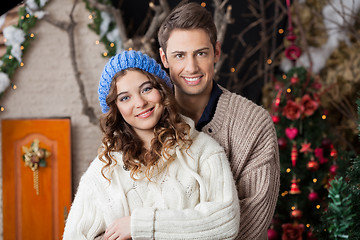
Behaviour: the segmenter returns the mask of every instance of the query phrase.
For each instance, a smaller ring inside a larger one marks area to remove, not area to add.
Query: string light
[[[320,209],[320,205],[317,205],[316,208],[319,209]]]
[[[202,2],[201,5],[202,7],[206,7],[206,3],[204,2]]]
[[[28,14],[26,14],[26,18],[29,18],[31,16]]]
[[[2,113],[5,109],[3,106],[0,106],[0,110]]]
[[[97,45],[100,43],[99,40],[96,40],[95,43]]]
[[[22,63],[21,61],[20,66],[23,67],[24,65],[23,61]]]
[[[9,58],[11,60],[13,58],[12,55],[9,55],[8,59]]]
[[[32,39],[34,37],[34,33],[31,33],[30,36]]]
[[[14,84],[13,83],[12,87],[15,91],[17,88],[18,87]]]
[[[284,80],[288,77],[284,74],[283,73],[282,77]]]
[[[291,171],[290,167],[289,169],[288,167],[286,170],[287,173],[290,173]]]
[[[317,181],[316,177],[315,179],[314,177],[313,182],[316,183]]]
[[[272,64],[272,60],[270,59],[268,59],[267,62],[267,64],[270,64],[268,65]]]
[[[23,50],[24,50],[24,46],[21,46],[20,49]]]
[[[293,206],[292,205],[291,210],[295,210],[296,208],[297,207]]]
[[[230,70],[231,72],[235,72],[235,68],[233,66]]]
[[[116,45],[114,43],[110,43],[110,47],[114,47]]]
[[[284,32],[284,30],[280,28],[278,31],[279,34],[283,34]]]
[[[306,224],[306,227],[309,228],[310,226],[310,224]]]
[[[288,191],[284,191],[281,195],[283,197],[285,197],[288,193]]]
[[[127,49],[130,51],[133,50],[131,47]]]
[[[287,91],[287,93],[291,93],[292,89],[291,91],[291,88],[289,88],[285,91]]]
[[[323,121],[324,120],[328,117],[324,114],[322,116]]]
[[[149,2],[149,6],[150,8],[154,8],[155,6],[153,2]]]
[[[107,52],[104,52],[103,55],[104,56],[106,57],[108,54]]]
[[[94,16],[90,15],[89,14],[88,19],[92,20],[90,19],[93,19],[93,17]]]

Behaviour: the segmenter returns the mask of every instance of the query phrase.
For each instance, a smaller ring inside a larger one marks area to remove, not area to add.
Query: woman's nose
[[[137,108],[141,108],[147,105],[147,103],[148,103],[146,99],[140,95],[139,95],[136,100],[136,106]]]

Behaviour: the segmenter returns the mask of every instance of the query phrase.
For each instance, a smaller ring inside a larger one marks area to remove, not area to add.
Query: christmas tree
[[[353,154],[349,152],[342,155],[344,159],[341,163],[337,176],[330,184],[328,199],[328,208],[321,218],[321,224],[317,230],[321,239],[360,239],[360,203],[359,199],[360,195],[360,156],[353,158],[349,157]],[[358,110],[358,130],[359,132],[358,136],[360,142],[360,98],[357,102]],[[352,163],[350,167],[346,166],[348,162]]]
[[[277,131],[281,168],[281,182],[279,199],[272,226],[268,233],[269,239],[278,239],[278,235],[282,235],[282,239],[315,239],[313,227],[320,222],[320,218],[327,205],[327,201],[329,181],[334,178],[337,168],[337,153],[330,135],[330,129],[327,125],[327,112],[321,107],[320,95],[321,83],[303,68],[293,68],[274,82],[275,95],[271,110],[272,117]]]

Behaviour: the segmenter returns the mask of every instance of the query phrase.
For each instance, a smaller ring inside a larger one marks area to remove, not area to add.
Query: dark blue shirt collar
[[[215,113],[216,108],[219,98],[222,93],[222,91],[219,87],[215,81],[213,81],[213,87],[211,93],[210,98],[207,105],[204,110],[201,117],[196,125],[196,129],[200,132],[202,128],[211,121]]]

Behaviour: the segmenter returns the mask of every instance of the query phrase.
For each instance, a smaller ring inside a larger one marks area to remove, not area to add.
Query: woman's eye
[[[125,97],[120,97],[119,100],[121,102],[128,100],[130,98],[127,96],[123,96]]]
[[[143,93],[144,93],[148,92],[152,90],[152,87],[146,87],[143,89]]]

